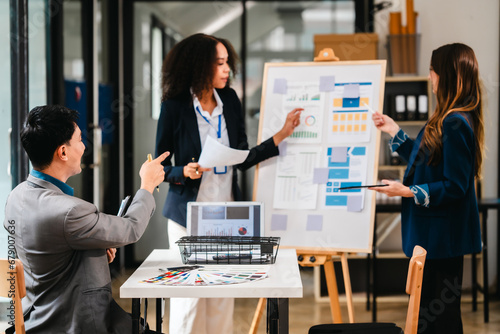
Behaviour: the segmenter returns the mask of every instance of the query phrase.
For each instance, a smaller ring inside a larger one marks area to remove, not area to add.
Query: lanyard
[[[218,125],[218,129],[216,129],[217,133],[217,138],[220,139],[221,137],[221,115],[222,117],[221,113],[218,117],[219,120]],[[199,106],[196,106],[196,110],[200,115],[209,125],[215,129],[215,128],[212,124],[209,119],[208,119],[204,116],[202,114],[198,107]]]
[[[215,128],[209,119],[208,119],[204,116],[202,114],[198,107],[199,106],[196,106],[196,110],[200,115],[211,127],[215,129]],[[217,133],[217,138],[220,139],[221,137],[221,115],[222,117],[221,113],[218,117],[219,118],[218,129],[216,129]],[[219,171],[217,167],[214,167],[214,173],[217,174],[226,174],[227,172],[227,166],[224,166],[224,170],[220,171]]]

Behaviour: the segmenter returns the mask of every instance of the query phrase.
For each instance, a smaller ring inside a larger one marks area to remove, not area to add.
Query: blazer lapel
[[[234,115],[230,112],[229,108],[226,108],[226,104],[225,102],[223,109],[223,114],[225,121],[228,134],[229,142],[231,148],[237,148],[238,144],[238,140],[237,129],[234,127],[238,126],[238,122],[234,119]]]
[[[181,113],[187,128],[188,129],[196,151],[197,157],[199,157],[201,153],[201,146],[200,135],[198,127],[196,115],[192,104],[188,104],[184,111]]]

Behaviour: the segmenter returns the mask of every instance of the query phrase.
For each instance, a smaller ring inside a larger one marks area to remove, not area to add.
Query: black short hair
[[[58,105],[48,105],[44,106],[37,106],[30,111],[20,135],[22,144],[31,162],[35,168],[42,169],[48,167],[52,162],[54,153],[58,147],[70,141],[75,131],[75,126],[79,116],[77,111]]]

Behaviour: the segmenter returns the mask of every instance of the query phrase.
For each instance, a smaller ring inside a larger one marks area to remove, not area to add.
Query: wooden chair
[[[404,334],[416,334],[418,329],[418,322],[423,273],[426,255],[427,253],[425,249],[419,246],[415,246],[410,260],[406,285],[406,292],[410,297]],[[334,333],[357,334],[399,334],[404,333],[402,329],[398,327],[393,323],[355,323],[353,324],[329,324],[315,325],[309,329],[309,334],[330,334]]]
[[[21,261],[17,259],[15,260],[0,259],[0,297],[10,298],[13,301],[8,305],[14,305],[15,327],[15,334],[25,334],[25,328],[21,300],[26,294],[25,280],[24,275],[24,269]],[[8,318],[10,322],[10,317],[8,317]]]

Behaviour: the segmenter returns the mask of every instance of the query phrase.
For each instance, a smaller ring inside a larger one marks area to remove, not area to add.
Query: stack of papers
[[[199,286],[235,284],[249,282],[266,278],[269,266],[229,266],[214,266],[206,267],[198,266],[173,268],[155,277],[140,282],[161,285]]]

